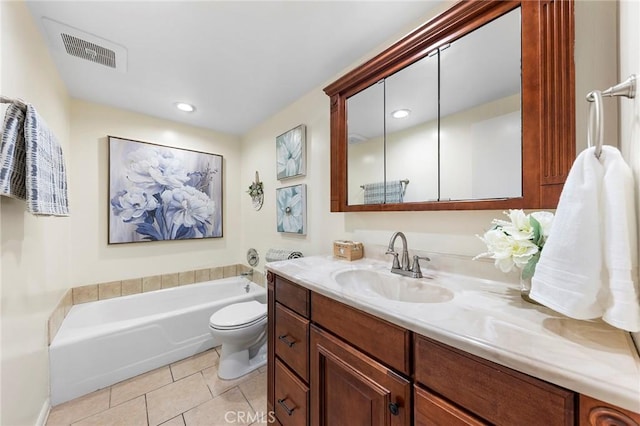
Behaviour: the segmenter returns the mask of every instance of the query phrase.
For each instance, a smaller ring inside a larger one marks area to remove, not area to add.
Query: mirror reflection
[[[379,204],[384,203],[385,191],[384,185],[385,177],[384,137],[384,82],[381,81],[347,99],[348,129],[348,196],[349,204]],[[365,198],[365,188],[367,188],[366,201]]]
[[[438,177],[439,173],[438,154],[438,60],[436,55],[422,59],[385,79],[386,145],[385,156],[387,181],[408,180],[403,202],[422,201],[434,201],[438,199]]]
[[[348,205],[451,200],[466,200],[521,197],[522,191],[520,9],[518,8],[441,48],[420,60],[349,98],[347,104],[348,162]]]
[[[440,157],[441,163],[440,200],[488,199],[521,197],[522,193],[521,136],[521,54],[520,7],[457,40],[440,52],[440,98],[441,102],[440,127]]]

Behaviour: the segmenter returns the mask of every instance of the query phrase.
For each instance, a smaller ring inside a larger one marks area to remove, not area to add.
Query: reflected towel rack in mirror
[[[410,179],[403,179],[399,181],[403,184],[403,185],[405,188],[407,184],[408,186],[409,180]],[[364,189],[365,187],[365,185],[360,185],[360,188]]]
[[[603,137],[603,123],[604,121],[602,109],[602,97],[605,96],[611,97],[616,96],[623,96],[629,98],[634,98],[636,93],[636,75],[633,74],[624,81],[603,91],[595,90],[588,93],[586,99],[591,103],[589,108],[587,136],[588,146],[590,147],[595,145],[595,156],[599,159],[602,151]],[[596,139],[594,143],[594,135]]]
[[[19,99],[15,99],[1,95],[0,96],[0,103],[10,104],[14,104],[20,108],[20,109],[25,110],[27,106],[25,102]]]

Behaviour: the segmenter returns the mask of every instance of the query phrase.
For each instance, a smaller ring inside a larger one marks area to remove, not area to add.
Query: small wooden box
[[[339,240],[333,242],[333,253],[334,257],[350,261],[357,260],[362,258],[364,254],[364,248],[362,243],[358,242],[348,241],[343,241]]]

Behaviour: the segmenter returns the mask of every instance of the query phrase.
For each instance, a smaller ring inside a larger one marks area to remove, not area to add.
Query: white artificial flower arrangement
[[[510,210],[504,214],[509,217],[509,221],[496,219],[492,220],[493,227],[482,236],[477,236],[487,245],[488,251],[478,255],[473,259],[488,257],[495,260],[495,266],[505,273],[512,271],[514,267],[521,269],[521,279],[528,279],[532,277],[541,252],[552,226],[554,217],[553,213],[542,211],[526,214],[521,210]]]

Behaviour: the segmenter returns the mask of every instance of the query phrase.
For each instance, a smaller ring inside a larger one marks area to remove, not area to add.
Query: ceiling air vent
[[[116,59],[114,51],[68,34],[62,33],[61,35],[66,52],[71,55],[94,62],[113,68],[116,68]]]
[[[50,44],[55,51],[60,52],[57,56],[59,60],[66,61],[71,61],[68,55],[108,67],[124,73],[127,66],[127,52],[126,48],[110,41],[50,19],[43,16],[42,21]]]

